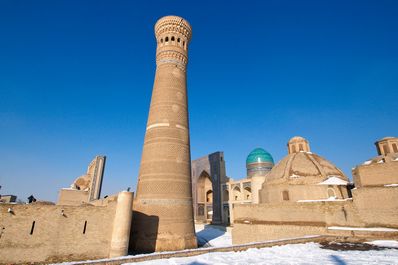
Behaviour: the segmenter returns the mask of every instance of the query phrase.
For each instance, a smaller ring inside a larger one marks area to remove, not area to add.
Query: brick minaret
[[[190,147],[186,79],[187,56],[188,44],[191,38],[191,27],[187,21],[180,17],[174,16],[166,16],[157,21],[155,28],[155,33],[157,42],[156,61],[157,65],[144,143],[136,196],[134,203],[132,245],[133,250],[137,252],[144,252],[177,250],[197,247],[194,227],[191,182],[191,170]]]

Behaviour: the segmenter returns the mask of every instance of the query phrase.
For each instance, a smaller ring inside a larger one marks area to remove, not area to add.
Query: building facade
[[[192,161],[192,183],[193,205],[195,222],[200,223],[228,224],[229,210],[227,201],[225,201],[222,193],[228,178],[226,174],[224,155],[223,152],[216,152]]]

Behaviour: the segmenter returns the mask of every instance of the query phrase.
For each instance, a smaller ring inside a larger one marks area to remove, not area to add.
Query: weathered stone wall
[[[354,181],[357,187],[372,186],[383,186],[387,184],[398,184],[398,161],[391,161],[391,157],[388,156],[383,159],[385,159],[385,163],[372,163],[368,165],[361,165],[356,167],[353,172]]]
[[[8,264],[12,263],[62,261],[79,260],[101,258],[105,258],[109,256],[112,236],[114,228],[113,224],[117,205],[117,195],[102,206],[85,205],[77,206],[50,205],[45,203],[39,202],[31,204],[0,204],[0,263]],[[129,192],[130,202],[130,208],[123,214],[131,217],[132,210],[131,203],[133,195]],[[118,243],[118,238],[114,236],[114,241]],[[10,213],[8,209],[12,209]]]
[[[297,237],[309,235],[319,235],[326,234],[326,228],[321,226],[305,226],[291,225],[257,224],[251,224],[249,225],[235,222],[232,235],[233,244],[242,244],[254,242],[262,242],[260,241]]]
[[[326,228],[333,226],[350,227],[383,227],[398,228],[398,187],[380,188],[367,188],[357,189],[353,191],[353,200],[339,201],[290,202],[243,205],[235,205],[234,210],[235,219],[234,226],[232,233],[233,243],[238,244],[268,240],[318,234],[328,234],[348,236],[353,233],[345,231],[330,231]],[[381,236],[383,233],[367,233],[368,235]],[[397,237],[398,232],[389,234]]]
[[[78,190],[74,189],[64,188],[59,191],[59,196],[57,204],[60,205],[66,205],[77,206],[88,202],[89,195],[89,191]]]
[[[366,188],[360,188],[352,190],[354,201],[355,211],[356,209],[357,213],[365,223],[368,226],[380,226],[387,227],[398,228],[398,187],[368,187]]]

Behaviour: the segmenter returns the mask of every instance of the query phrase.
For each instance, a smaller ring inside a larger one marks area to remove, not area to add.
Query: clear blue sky
[[[140,1],[40,1],[0,0],[0,183],[3,187],[0,194],[15,194],[24,200],[32,193],[39,199],[56,200],[58,189],[69,186],[75,178],[84,173],[88,164],[95,155],[102,154],[108,157],[103,186],[103,195],[115,193],[130,186],[135,190],[155,69],[155,42],[153,26],[159,17],[171,14],[182,16],[190,22],[193,28],[193,36],[189,51],[188,82],[192,158],[197,158],[215,151],[224,151],[228,175],[236,180],[245,177],[245,158],[254,147],[264,147],[278,161],[286,155],[286,143],[292,136],[299,135],[308,139],[314,152],[332,161],[350,177],[352,167],[377,154],[373,143],[379,138],[398,135],[398,1],[282,1]]]

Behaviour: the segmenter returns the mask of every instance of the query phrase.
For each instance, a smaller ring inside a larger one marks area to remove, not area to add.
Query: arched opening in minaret
[[[175,37],[173,35],[171,38],[171,41],[175,41]]]
[[[169,40],[169,38],[167,36],[165,39],[166,44]]]
[[[177,42],[180,43],[180,38],[179,39],[178,37]]]

